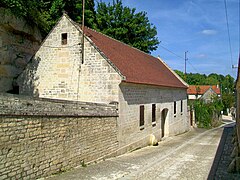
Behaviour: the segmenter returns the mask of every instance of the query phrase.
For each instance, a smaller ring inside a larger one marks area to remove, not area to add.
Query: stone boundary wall
[[[81,103],[41,99],[33,99],[29,97],[24,97],[12,95],[0,94],[0,179],[34,179],[65,171],[77,166],[81,166],[89,162],[93,162],[109,156],[112,153],[116,152],[118,148],[117,131],[117,119],[118,113],[115,105],[110,105],[87,103]]]
[[[77,117],[80,116],[95,116],[99,117],[106,116],[113,116],[117,118],[118,114],[116,106],[116,102],[112,102],[115,104],[108,104],[110,105],[103,104],[93,103],[74,101],[59,100],[55,99],[39,98],[34,98],[29,96],[25,96],[8,94],[0,93],[0,116],[13,115],[19,116],[23,115],[28,116],[73,116]]]

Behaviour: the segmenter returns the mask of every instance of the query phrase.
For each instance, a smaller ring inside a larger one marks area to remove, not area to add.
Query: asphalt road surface
[[[160,142],[158,146],[153,146],[144,148],[116,157],[94,164],[83,167],[77,168],[72,171],[51,177],[47,178],[53,180],[80,180],[78,179],[105,180],[119,179],[122,180],[143,179],[149,180],[154,179],[154,180],[158,179],[162,180],[166,179],[175,180],[191,179],[196,180],[207,179],[209,173],[216,153],[223,130],[221,127],[209,130],[195,129],[181,135],[167,138],[163,141]]]

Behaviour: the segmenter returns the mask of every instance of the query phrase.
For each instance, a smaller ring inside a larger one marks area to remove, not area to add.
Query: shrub
[[[196,120],[198,127],[205,128],[210,128],[214,126],[216,124],[218,124],[220,118],[221,112],[223,108],[223,105],[220,99],[216,97],[213,97],[211,102],[205,102],[202,100],[196,100],[194,103],[195,114]]]

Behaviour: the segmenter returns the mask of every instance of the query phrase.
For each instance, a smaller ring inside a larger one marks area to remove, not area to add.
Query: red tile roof
[[[132,83],[137,83],[150,85],[154,85],[168,87],[187,88],[187,86],[182,83],[159,59],[154,57],[139,50],[116,40],[93,30],[88,28],[85,28],[84,32],[93,42],[98,49],[115,65],[126,78],[125,82]]]
[[[214,85],[189,85],[189,87],[187,91],[187,94],[195,95],[197,94],[201,95],[199,94],[204,94],[209,88],[213,88],[211,89],[217,93],[217,94],[221,94],[220,88],[218,86]]]

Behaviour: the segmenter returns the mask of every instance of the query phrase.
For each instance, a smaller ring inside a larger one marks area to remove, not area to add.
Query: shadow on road
[[[234,132],[235,122],[231,121],[232,123],[227,124],[224,126],[222,127],[224,128],[220,142],[211,168],[208,178],[208,180],[217,179],[222,179],[220,180],[229,179],[240,179],[240,174],[235,173],[231,173],[227,172],[228,167],[232,160],[231,155],[234,146],[232,143],[232,139]],[[222,122],[230,122],[230,120],[225,120]]]

